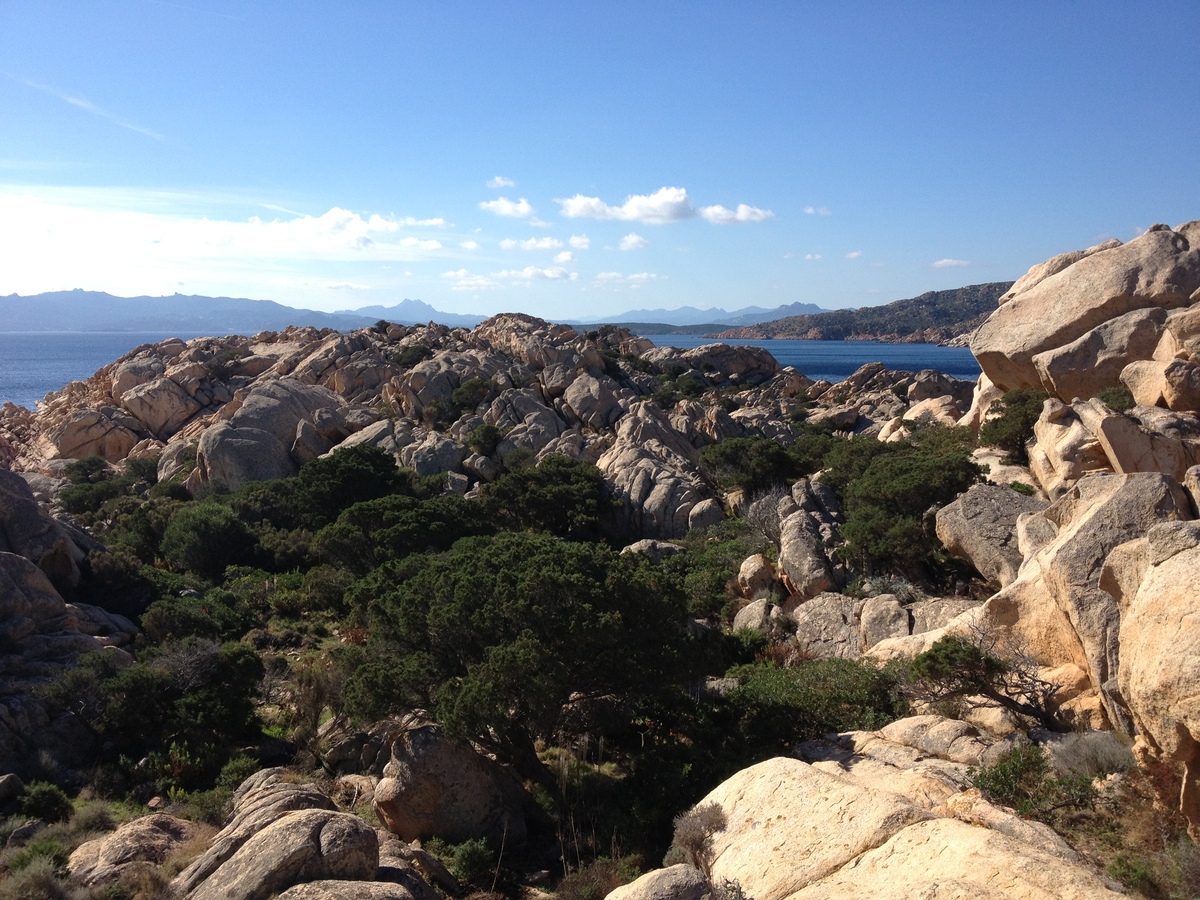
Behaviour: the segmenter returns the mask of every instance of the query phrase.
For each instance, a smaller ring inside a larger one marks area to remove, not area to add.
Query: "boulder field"
[[[505,457],[563,454],[597,464],[641,552],[672,553],[668,541],[731,514],[753,516],[778,534],[778,557],[751,556],[736,577],[746,602],[734,625],[785,636],[800,657],[912,658],[944,635],[991,635],[1032,663],[1041,679],[1057,686],[1057,711],[1081,728],[1111,729],[1131,739],[1138,761],[1154,770],[1159,803],[1182,814],[1200,837],[1200,601],[1189,582],[1200,561],[1200,220],[1054,257],[1018,280],[969,342],[984,372],[974,387],[933,372],[899,373],[872,363],[837,385],[811,380],[752,347],[657,348],[624,330],[605,327],[586,334],[521,315],[496,316],[473,330],[389,325],[347,334],[309,329],[147,345],[29,409],[0,408],[0,628],[6,636],[0,713],[0,768],[15,770],[33,745],[87,746],[38,706],[35,688],[89,649],[124,653],[137,628],[119,616],[62,601],[90,548],[87,535],[46,511],[70,460],[96,455],[116,464],[157,455],[160,475],[200,492],[294,474],[308,460],[360,442],[382,447],[422,476],[448,472],[448,487],[467,495],[500,474]],[[650,873],[613,897],[700,897],[710,886],[735,881],[754,900],[875,896],[1099,898],[1121,894],[1051,831],[988,802],[969,784],[968,767],[986,765],[1013,741],[1011,724],[985,715],[971,724],[926,715],[807,743],[732,776],[702,801],[722,810],[705,873],[676,866]],[[334,750],[370,766],[347,766],[356,796],[369,794],[387,831],[374,832],[315,787],[291,784],[273,770],[257,773],[238,790],[232,817],[211,845],[172,885],[180,897],[426,897],[449,876],[409,842],[472,819],[463,835],[521,831],[506,775],[452,754],[426,727],[357,735]],[[991,459],[988,478],[936,513],[937,537],[990,585],[990,596],[924,597],[880,584],[848,594],[837,499],[815,476],[769,498],[720,494],[698,462],[701,448],[722,439],[757,436],[790,443],[799,412],[850,433],[897,441],[919,419],[980,429],[1006,390],[1046,391],[1024,467]],[[178,820],[154,815],[76,851],[69,866],[88,885],[111,883],[117,866],[153,862],[190,834]]]

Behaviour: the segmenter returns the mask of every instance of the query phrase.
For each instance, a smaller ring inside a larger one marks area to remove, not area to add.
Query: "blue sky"
[[[634,308],[775,306],[800,301],[835,308],[882,303],[930,290],[1016,277],[1052,254],[1200,217],[1200,3],[1188,0],[1136,3],[533,3],[276,2],[0,0],[0,294],[83,288],[125,295],[175,293],[242,296],[331,311],[419,298],[449,312],[523,311],[550,318],[607,315]]]

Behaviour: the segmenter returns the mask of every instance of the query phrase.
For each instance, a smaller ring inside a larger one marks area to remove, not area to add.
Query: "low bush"
[[[1003,754],[994,764],[969,771],[972,783],[990,800],[1011,807],[1021,815],[1046,821],[1057,811],[1066,808],[1088,808],[1096,802],[1096,793],[1087,775],[1055,776],[1048,755],[1042,748],[1031,744],[1021,744]]]
[[[1047,392],[1026,388],[1018,388],[1005,393],[1001,399],[993,404],[989,413],[992,417],[983,424],[979,436],[980,445],[995,446],[1006,452],[1006,459],[1010,464],[1028,465],[1027,443],[1033,438],[1033,427],[1040,415],[1045,401],[1049,396]]]
[[[61,788],[48,782],[34,781],[28,784],[20,799],[21,809],[26,815],[47,822],[61,822],[69,820],[75,811],[71,800]]]

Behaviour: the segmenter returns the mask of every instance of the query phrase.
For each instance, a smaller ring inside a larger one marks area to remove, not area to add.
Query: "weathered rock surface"
[[[97,887],[114,883],[131,867],[147,864],[160,865],[172,850],[192,837],[198,831],[193,823],[164,814],[152,814],[123,823],[113,832],[100,838],[83,843],[71,854],[67,866],[72,878],[89,887]]]
[[[936,515],[936,530],[938,538],[950,553],[967,560],[989,581],[1002,587],[1014,581],[1024,560],[1017,543],[1016,522],[1020,514],[1038,512],[1048,505],[1043,501],[1020,494],[1010,488],[987,484],[976,484],[953,502],[939,510]]]
[[[389,831],[408,841],[437,836],[454,843],[481,837],[519,845],[527,835],[522,806],[523,790],[520,783],[511,772],[467,746],[448,741],[434,726],[423,726],[407,732],[392,744],[391,758],[375,791],[373,808]]]
[[[359,818],[340,812],[311,809],[286,813],[251,837],[231,856],[186,896],[191,900],[265,900],[296,884],[313,881],[334,880],[366,881],[374,878],[378,864],[378,846],[375,832]]]
[[[1180,787],[1177,797],[1162,798],[1169,803],[1177,803],[1195,833],[1200,833],[1200,605],[1192,583],[1200,561],[1200,533],[1188,523],[1163,523],[1148,530],[1147,543],[1149,567],[1135,594],[1124,598],[1120,629],[1120,685],[1138,731],[1139,742],[1135,749],[1144,760],[1165,763],[1175,770]]]
[[[678,864],[665,868],[648,872],[632,882],[617,888],[608,894],[604,900],[701,900],[710,890],[707,880],[700,871],[686,864]]]
[[[973,335],[970,347],[991,382],[1004,390],[1020,387],[1038,387],[1054,391],[1053,378],[1043,379],[1034,357],[1058,350],[1062,365],[1043,356],[1044,366],[1066,373],[1073,358],[1095,358],[1107,374],[1111,354],[1123,355],[1128,363],[1132,352],[1145,352],[1146,329],[1107,326],[1107,333],[1071,349],[1063,349],[1111,321],[1140,310],[1170,310],[1186,305],[1200,286],[1200,248],[1193,247],[1185,225],[1174,231],[1159,225],[1126,244],[1090,252],[1049,275],[1030,275],[1025,287],[1018,281],[1003,303]],[[1106,385],[1095,382],[1083,386],[1086,392]]]

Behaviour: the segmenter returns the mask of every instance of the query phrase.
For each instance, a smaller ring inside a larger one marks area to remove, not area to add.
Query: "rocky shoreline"
[[[984,374],[975,385],[931,371],[907,374],[868,364],[841,383],[815,382],[754,347],[657,348],[625,330],[607,327],[584,333],[513,313],[493,317],[472,330],[383,324],[348,334],[308,328],[146,345],[49,397],[35,410],[0,408],[0,629],[5,637],[0,698],[0,769],[18,771],[40,749],[59,747],[58,765],[83,767],[89,738],[71,716],[54,716],[38,689],[91,650],[136,656],[139,624],[101,606],[66,601],[103,548],[55,505],[74,461],[97,456],[116,469],[156,458],[157,479],[196,496],[220,496],[252,482],[295,477],[304,464],[352,447],[375,447],[452,497],[475,498],[517,465],[561,456],[595,465],[634,553],[658,562],[685,550],[677,542],[730,518],[753,519],[777,539],[776,549],[744,559],[732,588],[741,598],[729,630],[756,634],[782,658],[910,661],[951,637],[1006,646],[1047,691],[1051,714],[1076,729],[1128,742],[1163,818],[1180,817],[1194,840],[1200,830],[1200,605],[1190,585],[1200,549],[1200,220],[1052,258],[1014,283],[969,341]],[[703,849],[611,893],[618,900],[710,896],[733,885],[753,900],[878,896],[1080,898],[1121,896],[1121,885],[1050,828],[989,800],[974,785],[974,773],[1032,739],[1052,752],[1057,742],[1008,709],[980,702],[960,721],[930,706],[889,724],[802,742],[727,779],[696,805],[716,808]],[[324,731],[327,784],[294,784],[281,769],[263,769],[240,785],[224,828],[172,883],[178,897],[391,898],[428,900],[459,885],[419,841],[429,834],[524,836],[520,780],[475,749],[449,744],[429,721],[413,719],[355,730],[342,721]],[[941,597],[895,589],[846,559],[842,503],[817,472],[771,495],[721,485],[701,460],[702,450],[729,440],[764,439],[789,448],[820,422],[832,439],[865,438],[896,444],[924,427],[953,426],[977,435],[1018,391],[1046,393],[1021,465],[984,445],[973,456],[989,469],[984,479],[925,518],[944,551],[969,567],[973,587]],[[67,868],[89,888],[117,883],[122,865],[159,863],[194,831],[188,823],[156,812],[76,849]],[[379,829],[354,816],[350,796],[372,798]],[[1122,781],[1116,778],[1095,789],[1119,806]],[[703,691],[735,689],[713,678]]]

